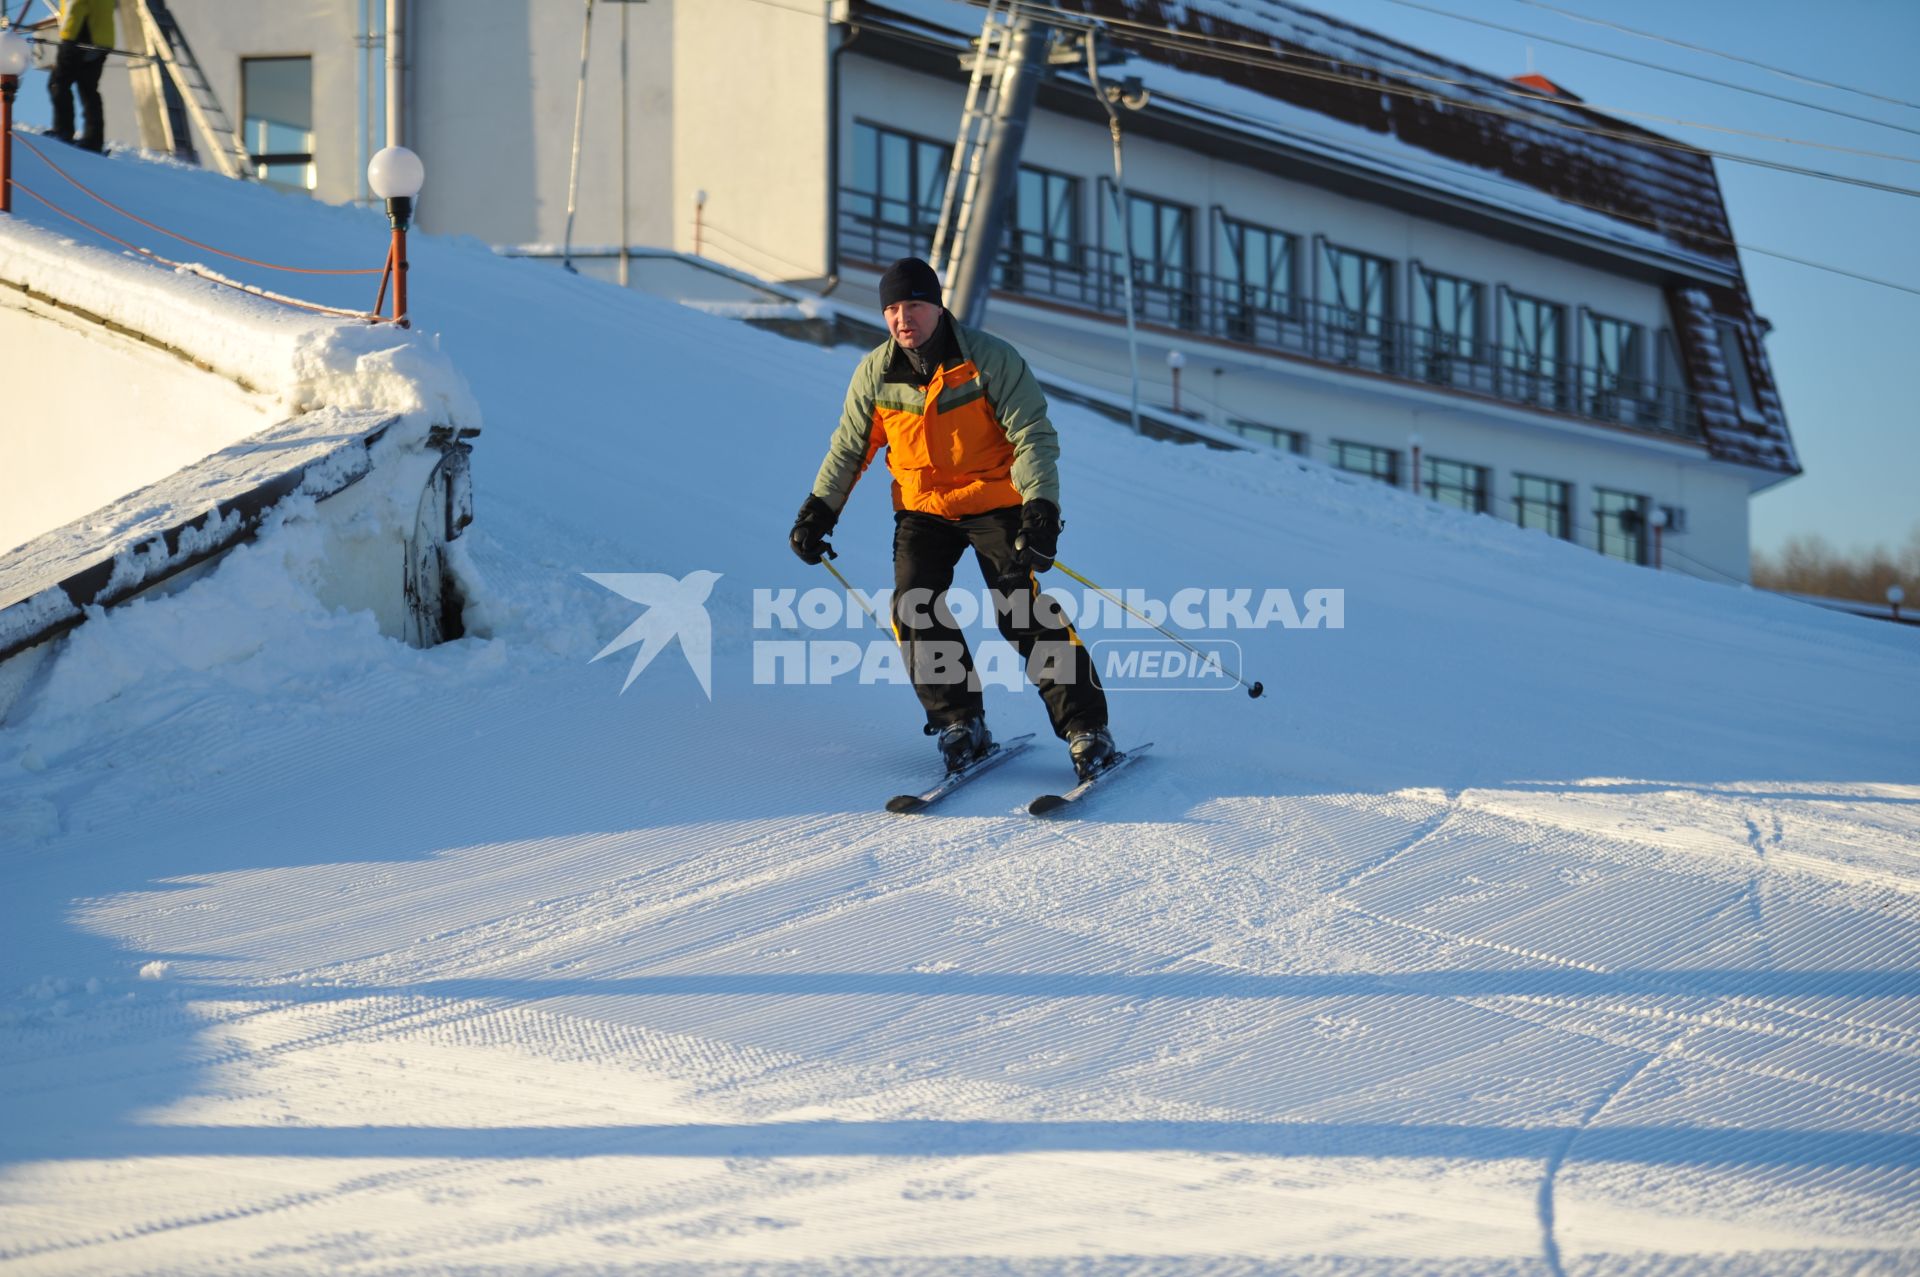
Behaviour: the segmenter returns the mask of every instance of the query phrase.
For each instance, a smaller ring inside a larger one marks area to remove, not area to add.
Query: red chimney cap
[[[1509,81],[1524,86],[1537,92],[1578,102],[1580,99],[1545,76],[1536,72],[1530,72],[1522,75],[1511,77]]]

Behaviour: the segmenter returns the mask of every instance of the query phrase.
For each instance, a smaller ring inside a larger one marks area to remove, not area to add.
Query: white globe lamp
[[[17,77],[24,73],[31,62],[31,46],[26,39],[9,30],[0,32],[0,76]]]
[[[424,166],[418,155],[405,147],[391,146],[378,151],[372,158],[368,167],[368,183],[375,195],[383,199],[411,199],[417,196],[424,183]]]
[[[417,154],[404,147],[390,146],[375,154],[369,164],[367,174],[369,186],[375,195],[385,200],[393,237],[391,257],[394,285],[392,321],[402,327],[408,326],[408,263],[406,237],[411,221],[414,200],[424,184],[424,166]]]

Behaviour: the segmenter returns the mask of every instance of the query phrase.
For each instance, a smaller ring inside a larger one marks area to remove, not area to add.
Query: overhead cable
[[[1657,220],[1606,205],[1584,201],[1565,195],[1552,194],[1496,172],[1452,164],[1438,156],[1414,156],[1318,133],[1291,128],[1290,134],[1346,149],[1380,155],[1402,164],[1409,164],[1517,190],[1547,195],[1557,201],[1648,227],[1670,236],[1675,234],[1737,250],[1754,253],[1918,296],[1920,288],[1698,230],[1674,228]],[[1248,125],[1270,127],[1269,123],[1252,116],[1208,106],[1205,110]],[[1176,95],[1162,95],[1179,101]]]
[[[1871,99],[1912,109],[1920,109],[1920,103],[1879,93],[1853,85],[1823,79],[1708,46],[1700,45],[1578,13],[1540,0],[1517,0],[1517,2],[1560,14],[1572,20],[1615,30],[1641,38],[1750,66],[1780,77],[1813,86],[1851,93]],[[1591,49],[1602,56],[1634,61],[1624,56]],[[1832,109],[1808,103],[1800,103],[1822,111]],[[1867,117],[1849,116],[1875,123],[1884,123]],[[1742,89],[1768,96],[1777,96],[1753,89]],[[1850,114],[1834,110],[1835,114]]]
[[[1308,79],[1351,86],[1386,95],[1428,101],[1451,109],[1488,114],[1536,124],[1553,129],[1604,137],[1635,145],[1718,159],[1920,199],[1920,190],[1829,171],[1804,167],[1742,153],[1717,150],[1643,132],[1629,132],[1590,125],[1580,125],[1534,111],[1466,101],[1431,91],[1289,65],[1278,53],[1260,57],[1217,46],[1207,37],[1153,28],[1128,38],[1173,49],[1201,45],[1199,55],[1220,61],[1256,67]],[[1061,13],[1049,6],[1026,0],[1016,0],[1016,7],[1029,12]],[[1381,68],[1366,68],[1397,77],[1402,72]],[[1542,97],[1542,101],[1566,106],[1556,99]]]

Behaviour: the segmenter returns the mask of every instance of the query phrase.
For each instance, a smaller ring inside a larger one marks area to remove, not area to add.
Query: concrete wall
[[[202,371],[175,356],[29,302],[9,290],[0,290],[0,345],[11,367],[59,370],[59,374],[8,378],[6,418],[29,428],[0,430],[0,553],[96,510],[278,420],[278,406],[244,392],[237,384]]]
[[[826,20],[826,5],[798,2],[785,8],[749,0],[680,0],[675,20],[673,247],[692,249],[695,193],[706,191],[704,254],[757,274],[782,279],[819,279],[831,272],[827,259],[829,53],[839,34]]]
[[[430,231],[472,234],[493,243],[560,242],[564,233],[584,5],[571,0],[411,0],[409,143],[428,166],[417,222]],[[623,13],[628,24],[628,165],[631,243],[665,243],[672,233],[668,199],[674,137],[671,120],[674,3],[595,5],[574,242],[616,245],[620,239],[620,38]],[[242,123],[241,60],[252,56],[303,55],[313,58],[316,197],[333,203],[357,199],[363,190],[363,72],[359,0],[278,0],[237,11],[233,0],[169,0],[227,114],[238,128]],[[117,60],[103,79],[111,141],[138,146],[129,75]],[[384,76],[383,55],[376,49],[372,72]],[[385,144],[377,113],[372,145]],[[702,0],[698,7],[726,7],[728,0]]]

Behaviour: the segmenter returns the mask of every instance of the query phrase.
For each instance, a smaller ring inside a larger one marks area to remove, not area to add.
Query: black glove
[[[1058,506],[1042,497],[1023,503],[1021,514],[1021,531],[1014,541],[1017,561],[1035,572],[1045,572],[1054,565],[1059,534],[1063,526]]]
[[[837,513],[817,496],[809,495],[798,513],[790,534],[790,545],[796,555],[808,565],[819,564],[832,550],[825,539],[832,531],[837,521]]]

